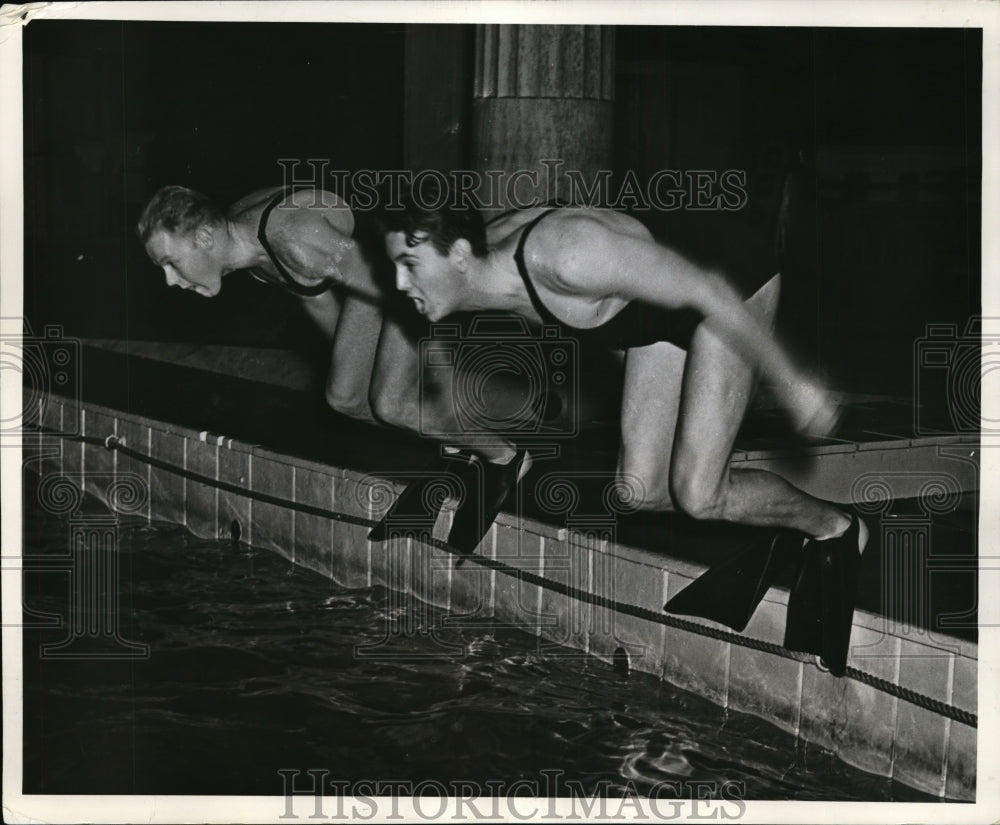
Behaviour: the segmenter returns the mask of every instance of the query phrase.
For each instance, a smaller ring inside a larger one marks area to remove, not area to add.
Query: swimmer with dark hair
[[[339,196],[321,189],[276,187],[253,192],[223,211],[205,195],[181,186],[167,186],[157,192],[143,209],[136,230],[152,262],[163,269],[166,283],[211,298],[220,292],[225,275],[245,269],[260,281],[277,285],[297,297],[308,315],[331,341],[331,358],[326,388],[327,403],[339,413],[369,422],[445,434],[449,445],[426,474],[427,481],[412,484],[396,502],[384,522],[370,533],[374,541],[392,537],[391,517],[413,508],[425,512],[424,490],[437,476],[458,466],[472,479],[482,479],[478,491],[486,500],[486,511],[491,513],[530,464],[524,451],[517,451],[503,435],[476,433],[471,442],[464,440],[462,427],[456,422],[447,380],[441,392],[420,398],[417,338],[426,332],[426,324],[392,288],[391,276],[383,284],[375,273],[380,263],[386,264],[379,240],[374,251],[360,241],[355,214]],[[492,518],[485,525],[475,501],[469,501],[456,513],[450,537],[462,549],[475,547]],[[437,511],[429,513],[431,530]]]
[[[861,553],[869,539],[866,524],[842,508],[801,491],[775,473],[730,467],[735,440],[759,376],[767,380],[801,435],[827,437],[837,424],[837,408],[830,393],[795,362],[772,334],[781,278],[772,272],[719,272],[702,267],[656,241],[639,221],[616,211],[585,208],[532,209],[507,213],[491,223],[488,244],[482,218],[475,211],[444,206],[432,210],[408,196],[403,209],[383,212],[381,219],[387,253],[395,265],[397,288],[411,298],[417,309],[432,321],[458,311],[502,310],[518,314],[533,324],[553,325],[581,341],[626,352],[618,470],[642,510],[679,510],[694,518],[770,528],[765,536],[725,565],[710,570],[666,605],[667,611],[704,616],[742,630],[779,570],[798,564],[798,576],[790,598],[786,646],[818,654],[838,676],[845,668]]]

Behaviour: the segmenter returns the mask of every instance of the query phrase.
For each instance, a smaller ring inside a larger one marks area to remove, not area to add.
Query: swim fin
[[[703,617],[740,631],[744,630],[756,608],[780,573],[791,566],[801,553],[801,542],[796,533],[784,530],[763,532],[729,560],[710,568],[697,579],[669,600],[664,607],[665,612]]]
[[[473,460],[471,454],[458,452],[441,454],[423,470],[421,476],[410,483],[397,498],[379,523],[369,531],[368,540],[378,542],[404,536],[431,536],[441,507],[447,497],[440,494],[440,500],[436,500],[441,491],[449,476],[457,478],[461,489],[465,466]]]
[[[505,501],[518,484],[520,471],[527,455],[527,450],[519,449],[509,462],[502,464],[485,461],[478,462],[478,472],[467,475],[466,494],[455,513],[447,542],[454,548],[467,555],[473,553],[493,523]]]
[[[784,646],[789,649],[818,655],[826,667],[836,676],[843,676],[846,670],[859,575],[861,555],[858,545],[860,525],[857,516],[853,516],[850,527],[842,536],[821,541],[810,540],[803,549],[802,559],[789,598]]]

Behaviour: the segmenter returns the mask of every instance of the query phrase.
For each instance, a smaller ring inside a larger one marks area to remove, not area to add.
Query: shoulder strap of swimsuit
[[[511,208],[491,217],[485,221],[485,225],[488,226],[497,221],[510,215],[524,210],[523,209]],[[544,204],[535,204],[539,206],[544,205],[550,211],[559,208],[566,208],[568,204],[558,199],[551,199]]]
[[[290,275],[277,257],[267,238],[266,232],[267,224],[270,214],[277,205],[296,191],[294,188],[286,188],[273,196],[262,211],[257,234],[258,239],[271,260],[284,286],[297,295],[306,296],[317,296],[331,288],[331,283],[323,282],[315,285],[307,286],[299,283]]]
[[[533,219],[523,228],[514,253],[514,259],[519,273],[524,283],[530,299],[536,310],[546,323],[561,323],[548,309],[541,300],[533,283],[528,273],[524,258],[524,248],[528,235],[541,220],[556,209],[552,208],[545,211]]]

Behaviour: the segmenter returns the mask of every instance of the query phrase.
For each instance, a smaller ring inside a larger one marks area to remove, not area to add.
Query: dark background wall
[[[233,275],[220,296],[210,302],[168,287],[146,258],[132,228],[144,203],[162,184],[179,183],[198,189],[227,204],[255,189],[283,182],[279,159],[329,158],[331,169],[398,168],[401,163],[403,27],[242,24],[44,21],[28,25],[24,36],[26,223],[25,313],[35,324],[62,323],[68,334],[93,337],[285,346],[315,345],[310,325],[303,323],[294,301],[282,292]]]
[[[842,387],[859,391],[910,393],[913,347],[928,322],[962,324],[980,309],[981,35],[977,30],[746,29],[632,27],[617,29],[615,173],[631,169],[641,181],[659,169],[746,170],[750,198],[740,213],[636,212],[656,234],[698,255],[768,260],[783,183],[790,179],[793,191],[785,252],[773,262],[786,273],[782,329]],[[35,21],[25,32],[26,315],[34,326],[61,323],[69,334],[91,337],[211,342],[321,349],[286,295],[234,275],[213,302],[165,286],[135,240],[132,227],[143,202],[163,183],[185,183],[227,202],[256,188],[281,182],[280,158],[329,158],[332,168],[352,170],[464,163],[467,153],[472,29],[461,27]]]
[[[767,258],[784,178],[791,172],[793,187],[786,252],[777,262],[784,274],[782,330],[827,371],[836,384],[859,391],[910,394],[914,345],[930,322],[965,324],[980,308],[981,36],[980,30],[900,29],[618,28],[617,164],[620,168],[739,169],[748,171],[749,201],[740,213],[650,212],[650,228],[698,253],[725,260],[749,254]]]

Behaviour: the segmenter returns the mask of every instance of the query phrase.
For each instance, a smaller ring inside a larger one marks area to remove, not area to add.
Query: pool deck
[[[280,353],[230,352],[230,374],[210,373],[204,348],[142,350],[133,343],[126,354],[106,345],[83,348],[88,381],[81,401],[51,395],[38,399],[44,427],[59,434],[28,437],[25,452],[40,451],[36,471],[62,474],[107,501],[109,482],[127,475],[149,489],[141,516],[184,525],[199,537],[228,537],[233,521],[240,523],[243,541],[268,548],[349,588],[381,584],[464,616],[488,616],[538,635],[547,655],[589,655],[609,662],[627,656],[630,666],[706,696],[724,707],[753,714],[838,754],[846,763],[942,797],[966,801],[976,798],[976,727],[851,678],[835,678],[807,656],[791,656],[781,650],[788,582],[773,587],[743,634],[711,633],[725,628],[693,618],[710,636],[658,620],[665,602],[712,563],[730,554],[747,532],[691,522],[674,515],[638,516],[619,512],[600,492],[613,480],[613,449],[605,431],[585,432],[556,456],[539,460],[519,491],[518,501],[493,525],[479,553],[493,564],[457,564],[447,550],[410,538],[371,543],[367,524],[381,517],[406,480],[418,474],[435,449],[424,440],[342,419],[315,402],[315,377]],[[970,714],[977,713],[977,657],[975,606],[978,440],[966,437],[912,437],[900,423],[910,412],[881,399],[851,400],[841,438],[802,448],[767,436],[768,410],[758,410],[759,431],[741,435],[734,464],[772,468],[818,495],[861,507],[873,529],[873,542],[865,556],[849,666]],[[104,441],[109,435],[140,457],[74,439],[81,434]],[[519,570],[577,590],[561,592],[504,572]],[[445,536],[453,510],[446,506],[435,527],[436,538]],[[580,593],[641,609],[622,613]],[[879,419],[874,430],[859,429],[855,422]],[[934,507],[913,506],[920,492]],[[955,494],[934,499],[935,488]],[[910,582],[909,591],[885,582]],[[142,456],[167,464],[153,468]],[[170,467],[205,479],[185,478]],[[567,482],[578,494],[564,495]]]

